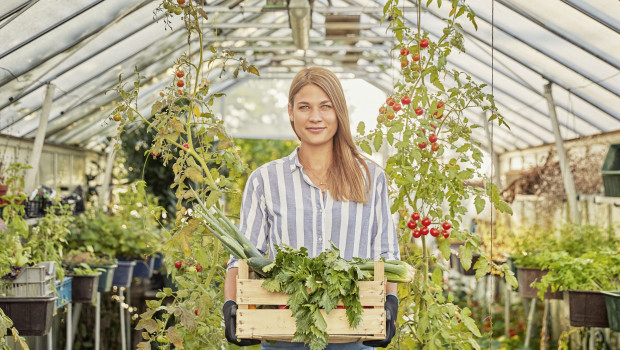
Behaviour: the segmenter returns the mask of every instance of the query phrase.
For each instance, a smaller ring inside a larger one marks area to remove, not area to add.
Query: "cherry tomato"
[[[439,147],[440,146],[436,143],[433,143],[431,146],[431,150],[435,152],[438,151]]]
[[[442,234],[444,238],[449,238],[450,234],[448,231],[444,230],[442,230],[441,233]]]
[[[420,57],[419,53],[414,53],[412,57],[413,61],[419,61],[420,59]]]
[[[197,266],[196,264],[196,270],[197,272],[201,272],[203,268],[202,267],[202,266],[198,264]]]
[[[411,97],[410,97],[406,95],[404,96],[400,99],[400,103],[405,104],[403,105],[407,105],[411,103]]]
[[[178,80],[177,82],[177,86],[179,87],[183,87],[184,85],[184,81],[182,80]]]
[[[449,222],[444,222],[442,225],[442,226],[444,230],[447,230],[451,229],[452,226],[451,225]]]
[[[176,75],[178,78],[182,78],[184,75],[184,71],[182,70],[178,70],[180,71],[177,71]]]
[[[393,105],[393,110],[396,112],[400,111],[402,109],[402,105],[401,107],[400,103],[397,103]]]
[[[444,107],[444,102],[440,101],[437,103],[437,109],[441,109],[440,108]]]
[[[438,139],[436,135],[434,134],[430,134],[428,138],[431,143],[433,143],[437,142]]]
[[[401,67],[406,67],[409,63],[410,62],[406,59],[402,59],[401,62]]]
[[[425,217],[421,222],[423,226],[427,227],[430,226],[431,222],[431,219],[427,217]]]
[[[176,261],[174,264],[174,266],[178,269],[180,269],[181,268],[183,263],[181,262],[183,261]]]
[[[438,111],[434,112],[434,117],[435,115],[437,120],[438,118],[438,120],[442,118],[443,116],[443,114],[442,114],[439,116],[437,116],[437,112]]]
[[[426,148],[427,144],[426,142],[420,142],[422,143],[418,143],[418,147],[422,149]]]
[[[194,315],[198,315],[199,312],[197,308],[194,313],[196,314]]]
[[[185,4],[185,0],[177,0],[177,3],[180,5],[184,5]]]
[[[183,146],[184,148],[189,149],[189,144],[188,143],[184,143]]]
[[[417,228],[417,222],[410,220],[409,222],[408,220],[407,226],[409,229],[413,229],[412,230]]]
[[[177,93],[179,96],[183,96],[183,91],[181,89],[177,89]]]
[[[420,214],[416,212],[413,212],[411,216],[412,220],[416,220],[416,221],[420,219]]]
[[[424,112],[423,108],[421,107],[417,107],[414,111],[418,116],[422,115]]]
[[[115,115],[114,113],[113,120],[116,121],[120,121],[122,118],[120,113],[116,113]]]
[[[429,42],[428,38],[423,38],[420,42],[420,46],[421,48],[425,48],[428,47],[429,43]]]
[[[390,106],[393,106],[395,104],[395,100],[391,97],[389,97],[386,99],[386,103]]]
[[[401,56],[405,56],[409,55],[410,52],[408,48],[401,48],[400,53]]]
[[[423,235],[427,235],[429,232],[429,231],[428,227],[423,227],[420,229],[420,233]]]
[[[430,229],[430,232],[431,236],[435,237],[439,236],[440,232],[437,228],[434,227]]]
[[[414,238],[418,238],[421,237],[422,234],[421,234],[420,230],[416,230],[418,229],[412,231],[412,235]]]
[[[156,157],[160,155],[160,152],[154,153],[156,152],[152,151],[151,154],[153,157]]]
[[[395,116],[394,113],[389,113],[391,114],[386,115],[386,118],[389,120],[393,120]]]
[[[379,112],[381,114],[385,114],[387,112],[387,108],[385,106],[381,106],[383,107],[380,107]]]

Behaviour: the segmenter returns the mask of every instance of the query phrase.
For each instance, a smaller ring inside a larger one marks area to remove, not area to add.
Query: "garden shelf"
[[[291,341],[296,330],[296,320],[292,317],[290,309],[262,309],[252,307],[261,305],[270,306],[286,305],[289,294],[273,293],[266,290],[262,287],[263,280],[249,278],[249,272],[246,260],[239,260],[239,276],[237,282],[237,303],[238,303],[236,336],[241,339],[252,339],[286,341]],[[385,288],[386,282],[384,278],[383,262],[377,261],[375,265],[375,281],[359,281],[360,293],[360,301],[363,307],[362,320],[357,328],[351,328],[348,323],[345,309],[334,309],[328,314],[322,311],[324,317],[327,324],[327,331],[330,343],[358,342],[368,340],[384,339],[386,330],[385,323]]]

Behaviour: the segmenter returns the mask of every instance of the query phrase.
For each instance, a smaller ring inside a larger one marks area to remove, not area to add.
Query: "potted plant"
[[[80,267],[84,264],[101,273],[98,280],[97,289],[98,292],[108,292],[111,288],[114,273],[117,267],[117,259],[104,255],[96,255],[91,247],[88,246],[84,249],[72,250],[68,253],[63,262],[63,267],[69,270],[74,270]]]
[[[92,267],[94,255],[90,252],[71,251],[64,260],[63,267],[67,270],[68,275],[72,277],[72,301],[79,303],[90,303],[94,301],[98,291],[99,277],[102,273],[104,269]]]

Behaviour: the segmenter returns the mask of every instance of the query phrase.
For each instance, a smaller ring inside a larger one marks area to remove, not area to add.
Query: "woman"
[[[275,246],[283,243],[295,248],[306,247],[311,257],[319,255],[322,251],[331,247],[330,240],[338,247],[343,258],[350,260],[354,257],[391,260],[399,258],[398,240],[390,213],[386,177],[380,167],[365,158],[357,151],[351,134],[347,107],[342,87],[336,75],[325,68],[311,67],[299,71],[292,82],[289,92],[288,112],[291,125],[301,144],[290,156],[268,163],[258,168],[250,175],[244,191],[241,213],[240,229],[262,253],[275,257]],[[223,309],[226,326],[226,336],[229,341],[238,345],[259,344],[258,340],[238,340],[235,336],[235,328],[237,262],[234,258],[229,261],[224,290],[225,304]],[[370,349],[374,346],[387,346],[394,334],[398,300],[396,296],[396,283],[386,285],[387,333],[386,340],[360,343],[330,344],[327,349],[357,350]],[[261,349],[309,349],[306,345],[299,343],[276,342],[275,344],[264,343]]]

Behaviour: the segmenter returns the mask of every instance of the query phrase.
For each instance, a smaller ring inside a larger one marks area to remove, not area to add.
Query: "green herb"
[[[337,247],[325,251],[315,258],[309,258],[306,248],[294,249],[286,245],[276,246],[277,252],[275,263],[268,272],[272,275],[263,282],[263,286],[266,290],[290,294],[287,304],[296,320],[297,329],[291,341],[309,343],[310,350],[321,350],[327,346],[328,338],[326,331],[327,324],[322,314],[321,309],[328,313],[336,307],[340,299],[344,304],[349,325],[354,328],[358,325],[361,319],[362,308],[359,298],[359,286],[358,281],[368,278],[369,274],[358,267],[359,260],[347,261],[340,257]]]

